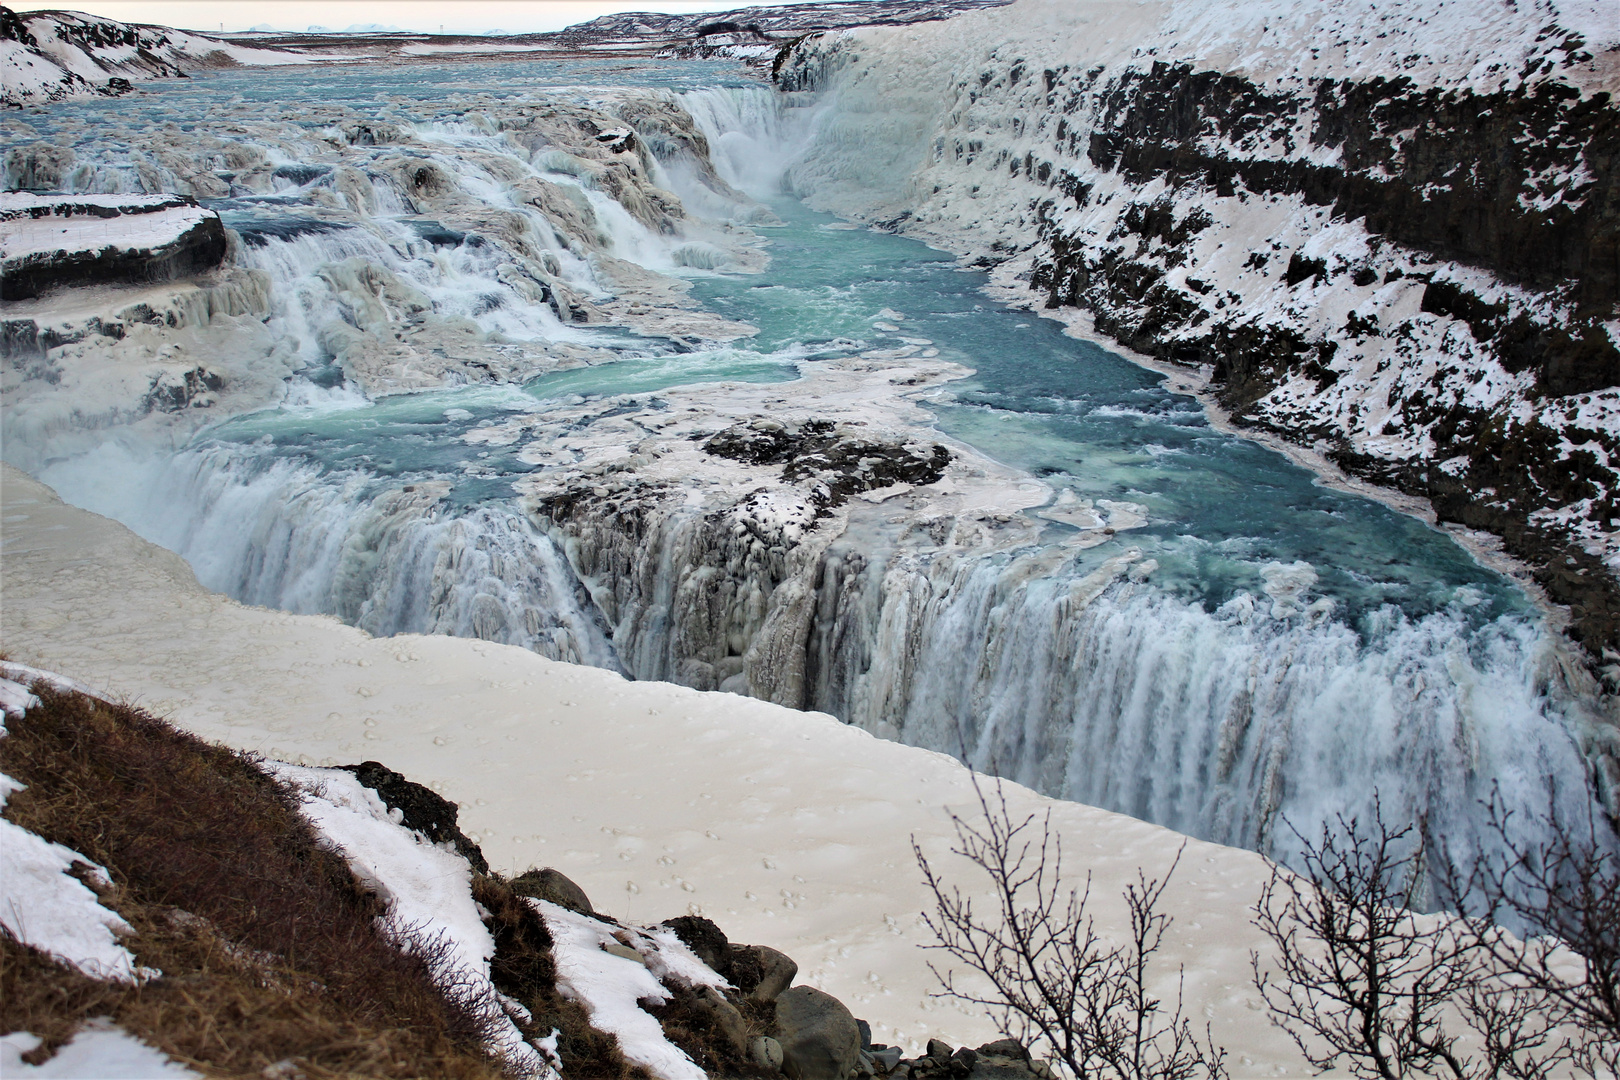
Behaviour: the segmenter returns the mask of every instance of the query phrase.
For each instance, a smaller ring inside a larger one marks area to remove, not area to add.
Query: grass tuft
[[[135,708],[35,685],[40,702],[0,738],[0,769],[29,786],[10,798],[4,816],[107,867],[113,884],[102,898],[137,931],[127,943],[141,964],[163,970],[163,977],[135,987],[96,982],[0,934],[0,1029],[34,1031],[52,1051],[88,1018],[108,1014],[141,1039],[208,1074],[256,1074],[273,1064],[308,1077],[498,1077],[502,1070],[480,1047],[488,1023],[474,1003],[447,1000],[430,978],[431,955],[401,953],[378,924],[384,905],[358,883],[342,859],[321,847],[290,793],[243,755],[204,743]]]

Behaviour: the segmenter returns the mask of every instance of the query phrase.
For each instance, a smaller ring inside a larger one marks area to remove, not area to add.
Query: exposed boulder
[[[353,774],[362,785],[373,790],[389,809],[401,814],[400,823],[439,844],[449,844],[470,863],[479,874],[488,874],[489,866],[478,845],[462,833],[457,824],[458,806],[422,785],[411,781],[375,761],[367,761],[358,765],[338,766],[342,770]]]
[[[741,1012],[713,987],[705,987],[697,996],[696,1002],[697,1008],[706,1013],[712,1025],[736,1054],[742,1055],[747,1052],[749,1039],[746,1021]]]
[[[0,299],[28,299],[54,287],[161,282],[208,272],[220,266],[227,253],[227,236],[217,213],[201,208],[192,197],[179,195],[99,195],[65,196],[11,192],[0,195],[0,219],[7,233],[5,256],[0,263]]]
[[[583,915],[594,915],[594,909],[588,897],[581,887],[557,870],[549,867],[529,870],[511,881],[511,887],[516,894],[547,901]]]
[[[777,1071],[782,1069],[784,1061],[782,1047],[777,1040],[768,1036],[756,1036],[750,1041],[748,1052],[750,1062],[758,1066]]]
[[[794,1080],[845,1080],[858,1063],[861,1050],[859,1029],[856,1020],[846,1007],[834,997],[812,987],[800,986],[784,991],[776,1000],[775,1036],[783,1052],[783,1071]]]
[[[788,956],[767,946],[730,944],[722,930],[712,921],[700,916],[681,916],[664,922],[701,960],[735,987],[737,993],[756,1003],[765,1004],[776,1000],[791,984],[797,973],[797,964]]]
[[[741,990],[745,987],[750,1000],[762,1003],[775,1001],[791,984],[798,971],[796,962],[781,952],[766,946],[733,946],[733,981]]]
[[[925,1054],[915,1059],[901,1060],[895,1048],[875,1047],[862,1055],[862,1063],[872,1075],[902,1075],[921,1080],[1050,1080],[1052,1072],[1044,1063],[1033,1061],[1027,1049],[1017,1040],[1006,1038],[972,1049],[965,1047],[955,1049],[942,1040],[929,1039]]]

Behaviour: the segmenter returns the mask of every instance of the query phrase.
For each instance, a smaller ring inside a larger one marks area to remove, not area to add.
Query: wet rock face
[[[854,495],[899,484],[924,485],[938,482],[952,457],[943,445],[903,445],[863,439],[827,421],[811,420],[791,427],[771,420],[757,420],[750,424],[732,427],[707,439],[702,446],[707,453],[753,465],[782,465],[782,480],[810,485],[811,499],[822,516]]]
[[[189,408],[207,408],[215,402],[215,393],[224,387],[224,379],[220,374],[202,364],[182,371],[165,371],[154,378],[146,398],[147,408],[171,412]]]

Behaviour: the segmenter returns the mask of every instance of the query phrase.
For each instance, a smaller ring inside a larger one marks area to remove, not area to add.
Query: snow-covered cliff
[[[1497,533],[1573,617],[1571,630],[1596,657],[1620,641],[1620,508],[1615,503],[1620,455],[1620,267],[1620,116],[1610,96],[1620,83],[1620,28],[1609,5],[1585,0],[1468,3],[1128,3],[1024,0],[1014,8],[916,27],[867,29],[809,39],[780,64],[780,85],[814,101],[818,134],[789,180],[813,202],[936,240],[1021,283],[1032,300],[1165,361],[1206,367],[1233,418],[1319,449],[1347,468],[1431,500],[1441,518]]]
[[[272,49],[245,46],[162,27],[128,24],[80,13],[54,11],[19,14],[0,8],[0,105],[27,105],[87,94],[117,95],[131,90],[132,82],[158,78],[185,77],[186,71],[209,67],[268,66],[311,62],[310,58]]]

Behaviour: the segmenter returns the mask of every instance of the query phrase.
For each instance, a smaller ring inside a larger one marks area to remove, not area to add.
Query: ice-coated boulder
[[[192,197],[180,195],[41,195],[24,192],[0,193],[0,299],[28,299],[54,287],[161,282],[200,274],[217,268],[227,255],[226,230],[215,212],[200,207]]]

